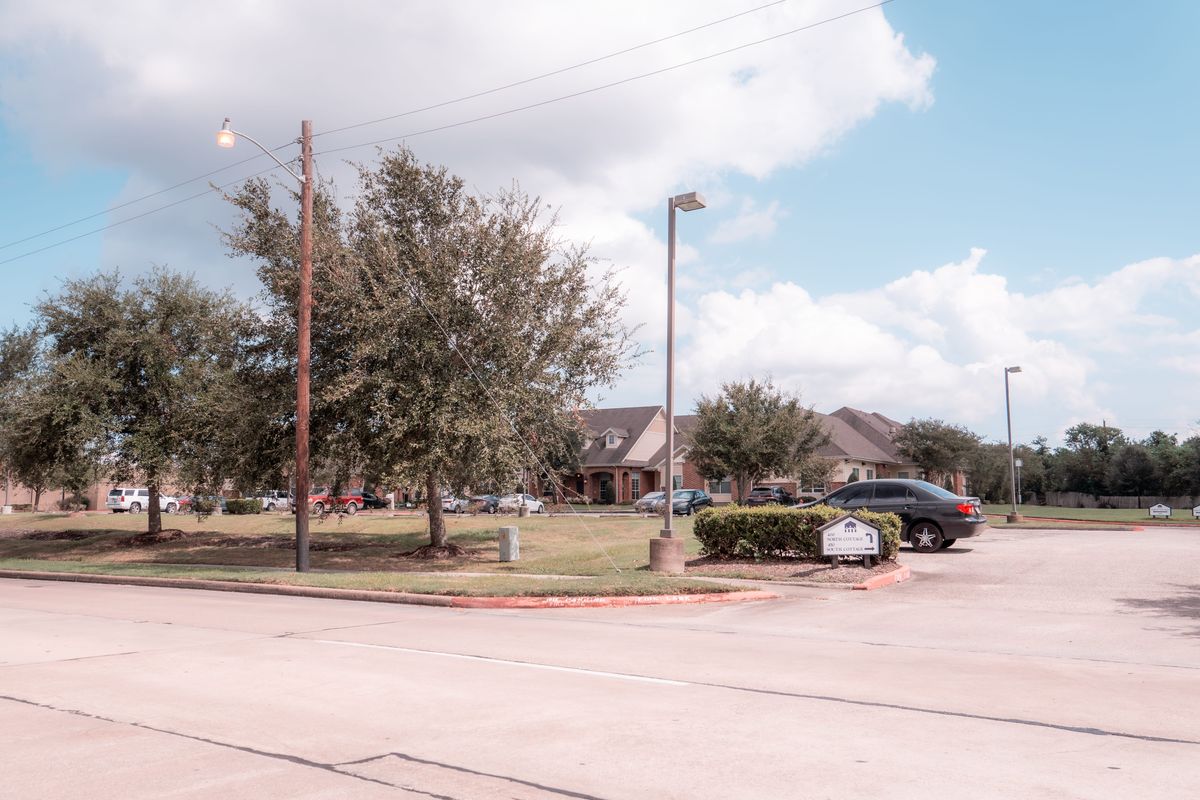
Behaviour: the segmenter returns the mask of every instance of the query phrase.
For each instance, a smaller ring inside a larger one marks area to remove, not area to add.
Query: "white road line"
[[[403,647],[345,641],[295,638],[299,641],[308,641],[325,644],[374,649],[379,649],[399,652],[500,664],[537,669],[573,673],[647,683],[675,686],[690,686],[689,682],[585,669],[550,665],[473,655],[407,648]]]

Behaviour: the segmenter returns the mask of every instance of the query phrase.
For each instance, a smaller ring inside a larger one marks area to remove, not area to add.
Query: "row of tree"
[[[559,241],[543,204],[515,189],[491,197],[471,194],[460,179],[400,149],[360,172],[354,208],[340,209],[333,185],[319,186],[314,199],[311,437],[315,474],[339,485],[358,475],[384,484],[423,486],[428,497],[470,486],[511,483],[513,475],[529,464],[551,474],[575,453],[581,424],[576,413],[594,387],[612,384],[631,355],[629,334],[619,320],[625,298],[582,249]],[[82,491],[98,474],[120,482],[136,480],[150,488],[149,530],[160,530],[157,495],[164,482],[211,493],[231,480],[237,488],[288,484],[294,451],[299,233],[295,217],[276,208],[270,185],[253,179],[227,198],[241,211],[237,225],[223,235],[231,253],[254,259],[263,288],[256,306],[200,285],[194,277],[160,269],[129,282],[114,271],[72,281],[37,305],[32,324],[0,335],[0,461],[20,484],[39,490],[52,485]],[[447,547],[439,503],[429,503],[431,547]]]
[[[1082,422],[1066,430],[1062,447],[1050,448],[1044,436],[1014,447],[1014,454],[1021,462],[1018,487],[1023,495],[1044,495],[1049,492],[1075,492],[1097,496],[1200,496],[1200,435],[1181,441],[1174,435],[1157,430],[1141,441],[1126,436],[1119,428]],[[898,448],[936,480],[960,468],[967,473],[971,492],[987,499],[1005,502],[1011,495],[1011,470],[1007,443],[983,443],[982,438],[965,428],[944,423],[939,420],[914,420],[903,427],[896,440]]]

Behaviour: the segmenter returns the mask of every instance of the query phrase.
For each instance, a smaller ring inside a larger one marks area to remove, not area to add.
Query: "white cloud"
[[[766,208],[758,209],[752,198],[745,198],[737,216],[722,221],[708,240],[714,243],[733,243],[753,238],[765,239],[774,233],[781,217],[785,216],[778,201],[772,201]]]
[[[1119,419],[1112,404],[1159,388],[1133,371],[1156,363],[1193,378],[1200,375],[1200,331],[1187,330],[1144,307],[1192,278],[1198,259],[1156,259],[1124,267],[1091,283],[1081,282],[1028,295],[1010,291],[1005,278],[982,270],[984,251],[976,248],[966,259],[928,271],[918,271],[877,288],[816,298],[792,282],[782,282],[763,290],[713,291],[699,297],[683,334],[678,373],[683,396],[716,392],[723,381],[772,374],[779,385],[802,392],[806,401],[828,411],[844,404],[880,411],[901,419],[934,416],[976,426],[993,434],[1003,431],[1003,366],[1023,366],[1012,382],[1029,435],[1061,433],[1063,420]],[[1187,429],[1189,411],[1181,408],[1162,428]],[[1180,389],[1179,381],[1160,383]]]
[[[214,147],[213,135],[223,117],[271,146],[295,139],[301,118],[313,118],[316,131],[387,116],[525,78],[729,15],[729,4],[715,0],[648,3],[632,0],[583,5],[539,0],[508,2],[403,3],[375,0],[340,5],[321,2],[214,0],[204,3],[58,1],[53,3],[0,2],[0,43],[10,68],[0,73],[0,111],[6,124],[52,169],[106,167],[131,173],[121,201],[255,154],[247,142],[231,153]],[[492,120],[407,139],[421,159],[445,165],[485,193],[515,181],[562,210],[563,236],[592,242],[597,257],[628,267],[621,279],[634,294],[630,321],[655,322],[662,298],[663,232],[636,221],[674,192],[696,188],[719,194],[727,175],[762,177],[811,159],[886,103],[928,106],[934,58],[911,51],[878,9],[784,38],[613,88]],[[848,0],[808,0],[784,4],[614,59],[465,103],[317,138],[318,167],[349,195],[351,172],[342,159],[373,160],[373,148],[322,154],[334,148],[413,133],[595,87],[751,42],[858,8]],[[227,226],[231,211],[218,202],[192,204],[106,233],[106,266],[166,261],[253,289],[245,267],[226,263],[212,225]],[[779,210],[770,206],[743,219],[743,235],[767,234]],[[262,159],[214,177],[223,182],[268,166]],[[129,209],[132,213],[180,196],[181,191]]]

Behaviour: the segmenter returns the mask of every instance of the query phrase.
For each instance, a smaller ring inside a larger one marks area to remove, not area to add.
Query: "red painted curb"
[[[594,607],[750,601],[777,599],[778,595],[764,591],[743,591],[689,595],[501,597],[476,597],[330,588],[241,582],[74,573],[0,570],[0,578],[60,581],[191,589],[307,597],[461,608],[514,608],[518,609]]]
[[[755,590],[746,591],[681,595],[580,596],[516,597],[479,597],[457,596],[452,598],[451,606],[466,608],[567,608],[590,607],[616,607],[646,605],[679,604],[750,601],[777,599],[778,595],[770,592]]]
[[[890,572],[875,576],[861,583],[855,584],[852,588],[855,590],[874,590],[902,582],[911,579],[911,570],[909,566],[902,564],[899,568]]]

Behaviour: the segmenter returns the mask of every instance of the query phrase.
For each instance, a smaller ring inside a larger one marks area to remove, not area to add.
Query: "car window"
[[[142,490],[138,490],[137,494],[141,497],[148,497],[149,493],[147,488]]]
[[[959,497],[958,495],[934,484],[924,481],[918,481],[916,485],[925,491],[940,499],[955,499]]]
[[[904,484],[877,484],[875,488],[873,503],[906,502],[915,500],[915,495]]]
[[[868,485],[850,488],[843,493],[832,496],[828,499],[829,505],[837,507],[855,507],[865,505],[869,500],[874,486]]]

